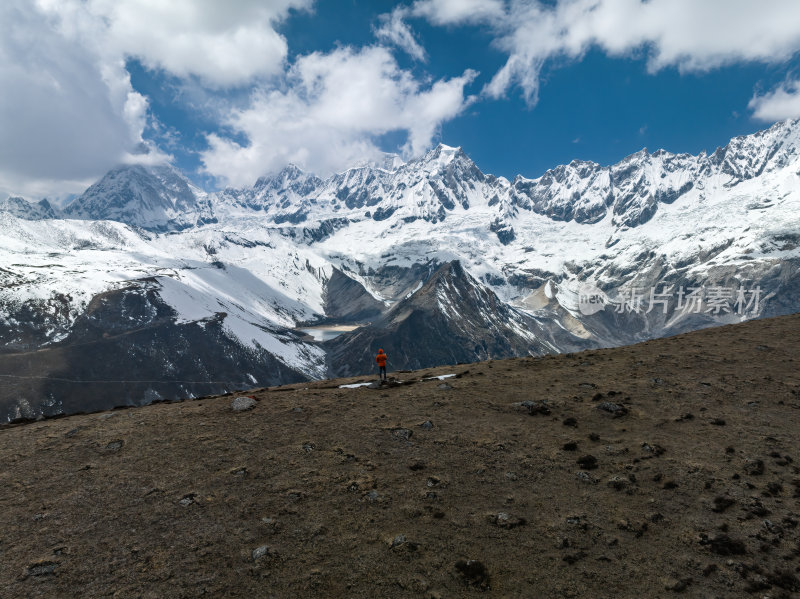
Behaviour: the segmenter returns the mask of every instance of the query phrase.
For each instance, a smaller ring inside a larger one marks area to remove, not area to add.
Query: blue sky
[[[412,159],[439,142],[463,147],[485,173],[537,177],[550,168],[577,158],[609,165],[643,148],[695,153],[712,150],[734,136],[754,132],[777,120],[800,117],[800,3],[786,0],[648,0],[410,0],[406,2],[351,0],[239,0],[234,4],[205,0],[177,0],[159,5],[138,0],[9,0],[0,7],[0,87],[16,91],[0,98],[0,194],[61,198],[79,192],[118,162],[172,163],[208,190],[227,185],[242,186],[291,162],[322,176],[394,151]]]

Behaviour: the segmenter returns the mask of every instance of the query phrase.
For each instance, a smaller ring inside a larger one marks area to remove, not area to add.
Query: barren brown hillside
[[[44,421],[0,429],[0,596],[4,598],[175,597],[609,597],[800,597],[800,314],[696,332],[624,348],[436,368],[394,376],[410,383],[383,389],[337,388],[352,379],[253,391],[255,408],[236,413],[230,395]],[[421,380],[452,373],[454,378]]]

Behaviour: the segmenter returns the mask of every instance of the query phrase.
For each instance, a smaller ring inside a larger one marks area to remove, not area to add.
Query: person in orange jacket
[[[379,351],[376,357],[376,361],[379,367],[379,376],[382,380],[386,380],[386,368],[387,356],[384,352],[383,349],[379,349]]]

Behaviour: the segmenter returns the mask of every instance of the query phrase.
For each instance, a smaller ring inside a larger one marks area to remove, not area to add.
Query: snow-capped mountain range
[[[121,404],[344,373],[370,372],[371,344],[381,343],[395,368],[428,366],[449,359],[466,360],[621,344],[696,328],[800,310],[798,275],[800,235],[800,121],[786,121],[700,156],[641,151],[610,167],[580,160],[559,166],[532,180],[519,175],[512,181],[486,174],[460,149],[441,145],[407,164],[395,157],[321,179],[292,165],[245,188],[203,193],[172,167],[119,166],[62,210],[12,197],[0,203],[0,398],[7,417],[83,409],[90,394],[94,405],[114,404],[113,382],[86,386],[85,381],[144,381]],[[298,329],[316,323],[365,325],[332,341],[318,343]],[[449,336],[459,348],[446,356],[433,346]],[[187,343],[204,343],[204,334],[219,350],[198,350]],[[118,355],[121,342],[146,335]],[[55,385],[55,379],[73,380],[78,370],[82,381]]]

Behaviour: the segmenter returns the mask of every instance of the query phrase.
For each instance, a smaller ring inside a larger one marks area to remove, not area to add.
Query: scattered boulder
[[[381,502],[384,498],[374,489],[368,491],[362,496],[362,500],[363,500],[369,503],[374,503]]]
[[[434,427],[433,423],[429,420],[425,421],[418,426],[424,430],[430,430]]]
[[[533,416],[536,415],[548,415],[552,412],[545,401],[533,401],[527,406],[528,410],[528,413]]]
[[[193,503],[195,503],[195,499],[198,495],[195,493],[188,493],[181,498],[178,502],[182,507],[187,507]]]
[[[598,469],[598,463],[596,457],[592,455],[588,454],[578,458],[577,462],[583,469],[587,470]]]
[[[641,447],[645,452],[649,454],[653,457],[657,457],[663,455],[666,450],[661,446],[657,444],[651,444],[644,442]]]
[[[562,424],[565,426],[576,427],[578,426],[578,422],[576,418],[574,417],[568,417],[563,420]]]
[[[397,438],[409,441],[413,434],[413,431],[405,428],[396,428],[392,430],[392,434]]]
[[[41,577],[53,575],[57,566],[59,565],[58,562],[44,560],[34,563],[28,566],[24,577],[27,578],[28,576],[37,577]]]
[[[570,442],[565,443],[562,448],[565,451],[575,451],[577,450],[578,446],[577,442],[573,441],[568,441]]]
[[[389,543],[390,550],[402,550],[410,552],[415,552],[419,548],[419,544],[415,542],[409,541],[405,535],[399,534],[394,537]]]
[[[520,402],[516,402],[512,404],[515,408],[520,408],[526,410],[532,405],[536,402],[529,400],[525,400]]]
[[[251,556],[253,561],[258,561],[263,558],[268,556],[270,553],[270,547],[267,545],[263,545],[258,547],[251,552]]]
[[[520,526],[524,526],[527,522],[525,518],[512,515],[504,512],[501,512],[496,514],[490,514],[488,517],[490,523],[498,527],[508,529],[512,529]]]
[[[124,445],[124,441],[120,439],[109,442],[103,449],[103,452],[108,453],[115,453],[119,451]]]
[[[582,514],[578,515],[573,515],[566,517],[565,521],[567,525],[575,527],[583,531],[588,530],[588,523],[585,515]]]
[[[576,472],[576,478],[582,482],[590,484],[597,484],[598,480],[587,472],[583,471]]]
[[[761,518],[770,515],[770,510],[765,507],[761,501],[757,498],[751,498],[749,504],[743,508],[747,515],[747,519],[755,517]]]
[[[390,548],[394,549],[395,548],[400,546],[407,542],[406,535],[400,534],[394,537],[390,543]]]
[[[242,412],[247,411],[253,409],[256,405],[257,401],[253,397],[247,396],[239,396],[234,399],[231,404],[231,409],[235,412]]]
[[[615,475],[608,479],[606,484],[610,487],[618,491],[624,490],[628,486],[629,482],[626,478],[618,475]]]
[[[624,416],[628,413],[628,409],[623,406],[622,405],[607,401],[602,401],[596,408],[600,410],[610,414],[616,418]]]

